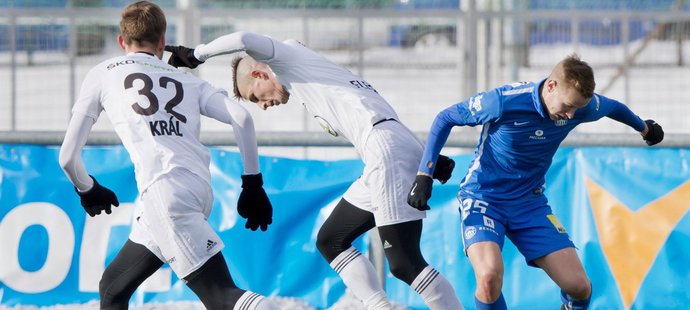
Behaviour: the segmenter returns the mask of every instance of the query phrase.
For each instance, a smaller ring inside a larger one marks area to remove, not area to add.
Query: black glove
[[[455,164],[454,160],[448,157],[443,155],[439,155],[438,159],[437,159],[435,168],[433,174],[433,179],[439,180],[441,184],[445,184],[451,177]]]
[[[182,67],[195,68],[204,62],[197,59],[194,55],[194,49],[183,46],[172,46],[166,45],[164,50],[172,53],[167,63],[175,67]]]
[[[408,195],[407,201],[409,205],[421,211],[430,210],[430,208],[427,203],[428,200],[431,196],[433,179],[427,176],[423,175],[417,175],[410,191]]]
[[[647,145],[651,146],[659,143],[663,140],[664,136],[664,132],[661,126],[653,120],[645,120],[648,130],[647,134],[643,138],[647,144]]]
[[[266,231],[269,224],[272,224],[272,215],[273,211],[271,203],[265,191],[262,186],[263,185],[262,174],[261,173],[254,175],[242,175],[242,189],[238,201],[237,209],[240,216],[247,219],[245,226],[245,228],[255,231],[260,227],[262,231]]]
[[[75,186],[75,190],[80,197],[81,205],[90,216],[93,217],[100,214],[104,210],[106,214],[111,214],[111,205],[119,206],[119,202],[115,194],[111,190],[100,185],[92,175],[91,177],[94,183],[92,188],[86,192],[79,192]]]

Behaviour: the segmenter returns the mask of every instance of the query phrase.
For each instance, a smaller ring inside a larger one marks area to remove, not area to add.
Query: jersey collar
[[[548,116],[544,110],[543,104],[541,100],[540,91],[541,86],[545,83],[546,79],[544,79],[537,83],[536,83],[534,88],[532,92],[532,98],[535,110],[544,118],[548,118]]]

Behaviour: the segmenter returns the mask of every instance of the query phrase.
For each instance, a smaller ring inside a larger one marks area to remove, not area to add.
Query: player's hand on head
[[[439,180],[441,184],[445,184],[451,177],[455,164],[454,160],[448,157],[440,154],[436,162],[435,168],[433,174],[433,179]]]
[[[166,45],[164,50],[172,53],[167,63],[175,67],[180,67],[195,68],[204,62],[197,59],[194,55],[194,49],[183,46],[174,46]]]
[[[659,143],[663,140],[664,136],[664,132],[661,126],[653,120],[649,119],[644,121],[647,126],[647,133],[643,137],[647,145],[651,146]]]
[[[89,216],[93,217],[100,214],[103,210],[107,214],[112,214],[111,206],[119,207],[119,202],[114,192],[107,188],[100,185],[94,177],[90,176],[93,181],[93,187],[86,192],[79,192],[75,187],[75,190],[80,197],[81,204]]]
[[[409,193],[407,199],[408,204],[413,207],[421,211],[430,210],[430,208],[427,203],[429,198],[431,197],[433,179],[426,175],[417,175]]]
[[[238,201],[237,209],[240,216],[247,219],[245,227],[254,231],[260,228],[262,231],[266,231],[268,227],[272,222],[273,209],[270,201],[263,187],[262,173],[252,175],[242,175],[242,189]]]

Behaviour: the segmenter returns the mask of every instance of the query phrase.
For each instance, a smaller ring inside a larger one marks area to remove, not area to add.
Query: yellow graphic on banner
[[[643,281],[660,250],[665,243],[671,231],[678,223],[690,207],[690,180],[674,190],[636,211],[632,211],[600,186],[590,179],[585,179],[593,211],[597,230],[604,254],[607,260],[619,289],[625,308],[629,309],[637,294]]]

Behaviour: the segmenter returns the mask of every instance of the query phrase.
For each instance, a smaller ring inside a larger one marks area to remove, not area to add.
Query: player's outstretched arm
[[[266,60],[272,58],[274,54],[274,44],[281,44],[269,37],[249,32],[241,31],[222,36],[206,44],[201,44],[193,48],[182,46],[174,46],[166,45],[165,50],[171,53],[168,63],[172,66],[194,68],[203,63],[209,58],[222,55],[245,51],[254,58],[258,60]]]

